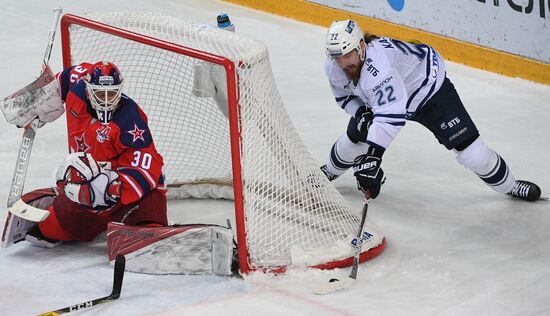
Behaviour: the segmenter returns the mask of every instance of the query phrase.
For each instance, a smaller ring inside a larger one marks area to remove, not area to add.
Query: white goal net
[[[353,249],[349,243],[357,233],[360,220],[359,210],[350,208],[345,200],[320,171],[300,139],[284,107],[272,74],[267,47],[263,43],[226,31],[200,25],[178,18],[152,13],[102,13],[87,15],[83,18],[65,14],[62,20],[63,57],[65,66],[82,62],[111,61],[117,65],[125,78],[124,92],[141,106],[149,118],[149,123],[157,149],[164,157],[166,177],[170,187],[192,187],[196,185],[230,187],[229,197],[234,195],[241,271],[260,269],[275,270],[298,266],[328,268],[351,264]],[[213,84],[222,77],[224,85],[215,85],[215,90],[227,99],[225,103],[214,97],[197,95],[197,74],[199,67],[209,70]],[[384,235],[370,222],[366,229],[371,236],[363,245],[363,259],[375,255],[384,248]],[[173,191],[171,197],[188,197],[181,191]],[[227,75],[228,65],[234,66],[235,72]]]

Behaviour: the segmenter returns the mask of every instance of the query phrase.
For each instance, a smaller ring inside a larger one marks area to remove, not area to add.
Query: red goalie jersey
[[[58,74],[62,98],[66,104],[66,109],[69,147],[71,152],[83,152],[90,153],[96,161],[110,162],[113,171],[117,172],[122,183],[120,202],[125,205],[135,202],[153,190],[160,190],[165,197],[165,188],[163,172],[163,158],[156,150],[148,124],[147,116],[133,100],[123,94],[120,99],[118,108],[113,114],[111,121],[104,125],[92,115],[94,111],[86,94],[86,82],[81,78],[88,74],[94,64],[88,63],[83,63],[68,68]]]

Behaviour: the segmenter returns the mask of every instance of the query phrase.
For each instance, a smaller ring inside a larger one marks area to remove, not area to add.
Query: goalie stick
[[[38,315],[41,316],[54,316],[81,310],[105,303],[110,302],[119,298],[121,293],[122,286],[124,273],[125,269],[125,258],[122,254],[118,254],[115,260],[114,271],[113,288],[111,293],[107,296],[73,305],[53,311],[47,312]]]
[[[25,127],[20,146],[18,151],[16,164],[11,184],[7,202],[8,209],[12,208],[20,199],[22,195],[31,153],[38,124],[38,119],[35,119]],[[14,214],[8,211],[0,246],[6,248],[24,239],[25,234],[21,234],[14,238],[14,236],[6,236],[10,225],[15,225],[20,231],[24,224],[19,221],[17,217],[11,218]],[[57,27],[62,10],[60,7],[53,9],[53,19],[45,54],[43,58],[42,69],[43,73],[48,67]]]
[[[328,283],[321,286],[314,290],[314,294],[320,295],[329,294],[341,290],[347,289],[353,285],[357,277],[358,268],[359,264],[362,245],[364,240],[363,237],[363,230],[366,220],[368,208],[369,200],[366,199],[364,202],[362,212],[362,216],[359,229],[356,240],[355,249],[353,260],[353,264],[351,272],[348,278],[341,280],[333,278]]]
[[[16,166],[13,177],[7,204],[8,208],[10,208],[21,197],[25,180],[28,167],[28,163],[30,156],[34,139],[36,134],[37,124],[36,120],[25,126],[24,133],[18,153]],[[55,37],[57,27],[62,10],[61,8],[56,8],[53,10],[54,16],[52,22],[52,26],[50,30],[48,43],[45,54],[43,58],[42,71],[48,66]]]

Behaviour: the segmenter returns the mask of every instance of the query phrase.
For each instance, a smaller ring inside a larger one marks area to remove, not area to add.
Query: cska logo
[[[91,146],[86,143],[85,137],[85,133],[83,133],[79,136],[75,136],[74,138],[76,146],[76,152],[86,152],[91,149]]]
[[[107,140],[109,140],[109,134],[111,130],[111,127],[107,126],[103,127],[102,127],[96,130],[97,136],[97,141],[101,143],[102,143]]]
[[[139,129],[139,128],[134,122],[134,129],[130,131],[126,131],[133,136],[132,144],[136,142],[136,140],[146,141],[145,140],[143,136],[146,130],[144,129]]]

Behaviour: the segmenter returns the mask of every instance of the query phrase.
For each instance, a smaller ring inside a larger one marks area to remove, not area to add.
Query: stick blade
[[[314,294],[319,295],[324,295],[328,294],[347,289],[353,285],[355,281],[356,280],[351,278],[347,277],[345,279],[339,280],[338,279],[332,282],[327,283],[320,286],[313,291]]]

